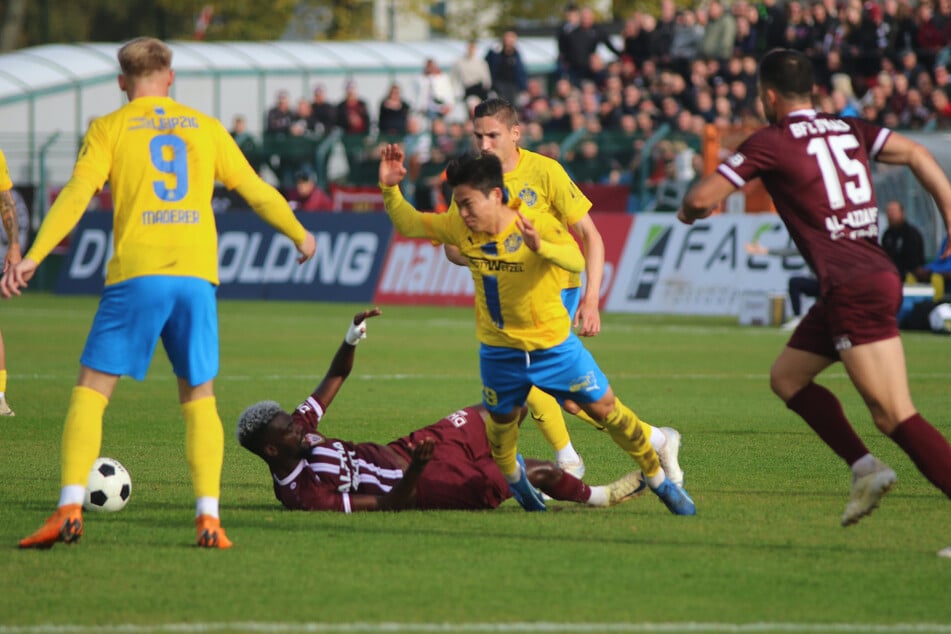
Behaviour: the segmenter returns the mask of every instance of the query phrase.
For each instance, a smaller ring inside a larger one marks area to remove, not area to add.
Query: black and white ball
[[[131,477],[123,465],[113,458],[101,457],[95,461],[89,476],[84,504],[84,509],[89,510],[114,512],[123,509],[131,494]]]

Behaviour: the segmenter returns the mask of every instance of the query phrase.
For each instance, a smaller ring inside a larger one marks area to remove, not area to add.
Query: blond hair
[[[166,44],[157,38],[147,37],[139,37],[128,42],[119,49],[117,56],[123,75],[130,78],[144,77],[156,72],[170,69],[171,65],[172,51]]]

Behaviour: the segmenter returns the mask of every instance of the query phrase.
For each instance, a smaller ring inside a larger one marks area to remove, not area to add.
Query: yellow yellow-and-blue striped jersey
[[[474,282],[477,338],[484,344],[530,351],[549,348],[561,343],[569,336],[571,322],[561,298],[565,270],[580,272],[584,266],[584,259],[577,244],[565,227],[549,214],[522,208],[523,215],[531,221],[543,242],[542,248],[536,253],[526,246],[514,220],[501,232],[495,235],[473,231],[467,227],[459,213],[434,214],[417,212],[402,196],[398,187],[384,187],[383,192],[387,210],[397,230],[405,236],[423,238],[457,246],[467,259]]]
[[[541,154],[519,148],[519,160],[515,169],[503,175],[504,183],[509,195],[518,197],[523,203],[522,209],[528,208],[534,211],[547,213],[555,217],[563,226],[568,227],[574,224],[590,211],[592,203],[575,184],[562,166],[556,161]],[[565,280],[562,288],[574,288],[581,285],[580,273],[563,271],[561,274]],[[454,202],[450,204],[448,212],[458,213],[458,209]]]
[[[107,266],[106,285],[145,275],[175,275],[197,277],[218,284],[217,230],[211,203],[216,179],[230,189],[242,186],[242,195],[252,193],[265,202],[254,210],[299,244],[306,233],[282,198],[260,179],[220,121],[166,97],[139,97],[110,114],[93,120],[85,137],[70,182],[57,199],[27,256],[39,262],[78,220],[88,200],[80,200],[86,193],[100,189],[108,180],[114,202],[114,254]]]
[[[5,156],[0,149],[0,192],[12,189],[13,185],[12,180],[9,174],[9,171]]]

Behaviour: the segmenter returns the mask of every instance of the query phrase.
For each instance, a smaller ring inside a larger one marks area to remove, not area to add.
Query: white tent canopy
[[[260,133],[267,110],[274,102],[278,91],[286,90],[295,98],[310,98],[315,85],[323,83],[328,100],[334,104],[342,99],[345,81],[354,79],[374,118],[391,82],[398,81],[407,93],[428,58],[432,58],[446,71],[465,53],[465,41],[443,39],[419,42],[214,42],[170,41],[176,78],[173,97],[217,117],[228,127],[236,115],[245,116],[251,133]],[[81,43],[38,46],[0,55],[0,147],[6,152],[14,180],[33,183],[40,179],[40,161],[53,182],[62,182],[68,175],[80,139],[90,119],[119,107],[125,101],[116,84],[118,43]],[[530,74],[550,72],[557,54],[554,38],[521,38],[518,47]],[[495,39],[480,41],[480,55],[498,43]]]

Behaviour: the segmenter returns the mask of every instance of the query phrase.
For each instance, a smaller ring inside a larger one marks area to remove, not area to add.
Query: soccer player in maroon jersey
[[[875,509],[896,479],[894,471],[873,456],[849,423],[837,398],[813,379],[839,359],[870,410],[876,426],[904,450],[930,482],[951,498],[951,447],[945,438],[917,412],[911,400],[904,355],[896,318],[902,299],[902,282],[895,267],[878,242],[878,211],[869,168],[870,160],[906,166],[933,197],[951,235],[951,185],[930,152],[905,136],[856,118],[842,118],[818,113],[812,106],[813,70],[808,57],[794,50],[776,49],[764,55],[759,68],[759,97],[770,125],[755,132],[711,174],[689,189],[677,217],[688,225],[709,215],[713,205],[754,178],[761,177],[797,248],[820,279],[820,298],[803,319],[770,370],[771,389],[795,412],[850,466],[853,474],[851,494],[842,519],[844,527],[855,523]],[[939,553],[951,557],[951,547]]]
[[[324,378],[313,393],[292,413],[284,412],[275,401],[263,401],[247,408],[237,423],[238,443],[265,460],[272,474],[275,496],[286,507],[293,510],[322,510],[342,512],[419,509],[492,509],[511,496],[509,485],[493,459],[485,433],[486,409],[480,405],[459,410],[435,423],[384,445],[373,443],[358,443],[324,436],[317,426],[353,367],[356,344],[366,335],[366,319],[380,314],[379,308],[357,313]],[[634,471],[606,486],[590,486],[549,462],[529,459],[522,461],[530,482],[553,498],[606,508],[640,495],[648,487],[640,471]]]

